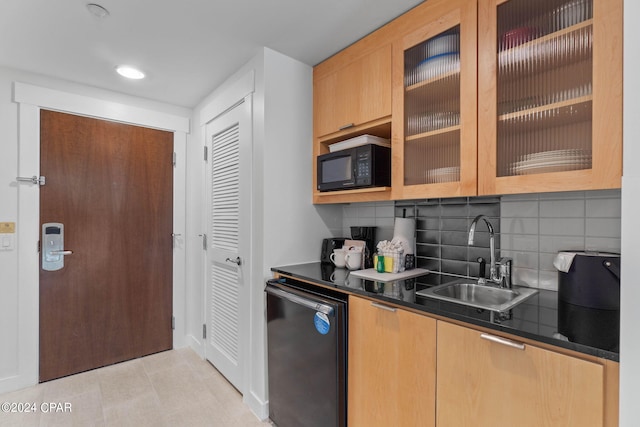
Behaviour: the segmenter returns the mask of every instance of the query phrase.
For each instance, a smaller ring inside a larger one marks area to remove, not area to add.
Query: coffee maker
[[[364,268],[373,268],[373,253],[375,253],[375,238],[376,226],[351,226],[351,238],[354,240],[360,240],[365,242],[365,247]]]

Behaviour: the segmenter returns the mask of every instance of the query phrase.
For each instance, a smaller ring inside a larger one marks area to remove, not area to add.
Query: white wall
[[[16,74],[0,68],[0,222],[17,222],[18,214],[17,186],[13,183],[17,175],[18,139],[18,113],[17,105],[11,102],[12,98],[12,81]],[[7,378],[18,374],[19,370],[17,344],[18,346],[18,289],[18,253],[16,249],[9,252],[0,251],[0,296],[0,341],[0,379]],[[15,244],[18,236],[14,236]]]
[[[221,98],[226,91],[252,71],[255,79],[255,90],[253,94],[253,226],[251,262],[250,359],[247,369],[249,383],[243,399],[261,419],[268,415],[267,399],[266,340],[264,283],[271,275],[270,268],[279,265],[315,261],[319,260],[321,238],[340,234],[342,223],[341,207],[335,206],[314,206],[311,201],[312,123],[312,68],[269,49],[265,48],[195,108],[193,118],[194,124],[200,123],[200,116]],[[202,244],[199,236],[204,230],[203,215],[203,173],[202,148],[204,144],[204,127],[194,128],[190,139],[188,156],[190,162],[187,188],[188,224],[200,224],[200,228],[188,226],[187,247],[189,264],[187,297],[188,325],[191,336],[187,339],[192,347],[202,354],[201,329],[204,322],[204,274]]]
[[[640,27],[637,22],[640,17],[640,3],[635,0],[624,0],[624,153],[622,196],[622,223],[621,306],[620,389],[620,426],[625,427],[637,426],[640,418],[638,404],[640,393],[640,336],[637,331],[640,320],[640,275],[637,268],[637,263],[640,257],[640,169],[637,165],[640,160],[640,82],[638,78],[640,74]]]
[[[16,222],[16,232],[14,239],[15,249],[11,251],[0,251],[0,344],[0,392],[7,391],[34,384],[37,380],[37,349],[38,335],[37,312],[38,308],[37,291],[37,283],[27,282],[19,269],[20,265],[26,263],[24,253],[30,259],[37,256],[35,238],[32,249],[28,247],[17,248],[18,237],[26,232],[37,235],[37,231],[29,229],[19,222],[19,197],[25,198],[26,188],[17,186],[19,137],[25,138],[27,130],[37,141],[37,129],[22,129],[22,136],[18,132],[20,120],[18,104],[12,102],[14,82],[20,82],[58,90],[65,93],[74,94],[143,109],[182,117],[187,124],[190,110],[79,85],[38,75],[0,67],[0,222]],[[37,170],[20,171],[28,176],[38,174]],[[179,141],[183,149],[186,139],[183,133]],[[177,214],[183,217],[179,220],[184,221],[184,210],[178,210]],[[21,110],[23,122],[26,110]],[[32,127],[37,128],[38,123],[34,122]],[[184,286],[182,278],[179,285]],[[35,111],[35,106],[28,111]]]

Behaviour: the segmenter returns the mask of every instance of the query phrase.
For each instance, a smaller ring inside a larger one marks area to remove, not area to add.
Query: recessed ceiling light
[[[101,5],[93,3],[88,3],[86,6],[90,13],[99,18],[104,18],[108,16],[109,15],[109,11]]]
[[[145,74],[141,71],[133,67],[125,65],[121,65],[116,67],[116,71],[122,76],[131,79],[141,79],[145,77]]]

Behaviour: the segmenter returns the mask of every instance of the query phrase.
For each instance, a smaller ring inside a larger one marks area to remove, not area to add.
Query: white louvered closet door
[[[250,204],[251,162],[251,98],[246,98],[243,102],[208,124],[206,129],[208,147],[207,170],[208,224],[207,228],[206,319],[206,358],[242,393],[244,389],[244,384],[248,344],[249,294],[248,290],[251,208]]]

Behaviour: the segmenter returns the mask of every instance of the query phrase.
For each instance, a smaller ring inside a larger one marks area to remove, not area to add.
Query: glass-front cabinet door
[[[612,188],[619,188],[621,184],[622,152],[622,0],[479,0],[478,34],[478,107],[478,194],[495,194]]]
[[[476,194],[477,137],[477,76],[476,72],[477,54],[476,36],[477,26],[477,7],[474,1],[457,0],[446,2],[435,2],[432,13],[433,21],[425,23],[394,45],[393,76],[394,99],[392,135],[393,153],[393,198],[400,199],[434,197],[466,196]]]

